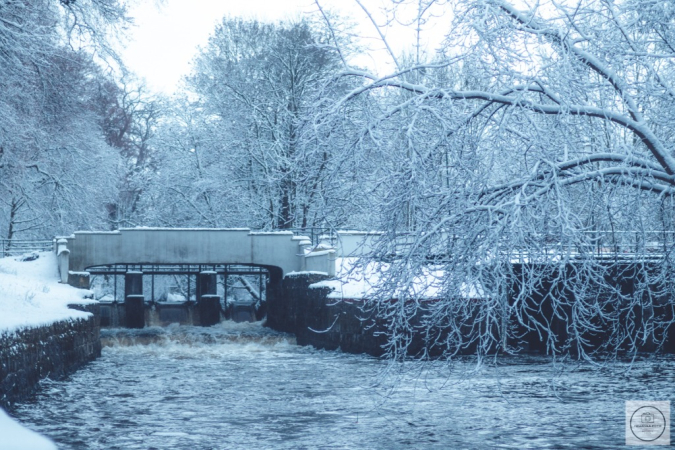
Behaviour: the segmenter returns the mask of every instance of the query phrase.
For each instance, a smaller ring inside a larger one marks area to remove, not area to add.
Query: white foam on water
[[[180,432],[155,432],[151,434],[157,436],[176,437],[186,437],[190,435],[188,433]]]
[[[160,358],[195,359],[227,359],[235,356],[241,359],[258,358],[260,354],[275,354],[280,356],[292,354],[299,350],[294,336],[276,332],[262,327],[260,323],[242,323],[224,322],[216,326],[207,328],[186,326],[154,327],[138,330],[120,329],[106,330],[102,332],[103,354],[111,352],[126,354],[142,354]]]

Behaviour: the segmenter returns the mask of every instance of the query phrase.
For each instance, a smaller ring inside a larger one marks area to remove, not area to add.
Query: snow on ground
[[[46,325],[62,320],[84,318],[88,317],[89,313],[69,309],[67,304],[87,304],[95,302],[83,298],[91,292],[59,283],[56,254],[49,252],[37,253],[38,259],[31,261],[21,261],[21,257],[9,257],[0,259],[0,333],[13,331],[22,328]]]
[[[57,450],[56,445],[46,438],[24,427],[10,417],[0,408],[0,445],[3,450]]]
[[[386,272],[390,267],[388,263],[369,262],[364,265],[359,264],[359,258],[336,258],[336,274],[335,279],[322,281],[311,285],[311,287],[329,287],[334,290],[327,297],[338,299],[357,299],[372,298],[377,289],[381,279],[386,277]],[[409,287],[415,295],[421,298],[438,298],[443,272],[433,268],[426,271],[424,276],[415,278]]]
[[[310,287],[316,288],[321,287],[328,287],[334,290],[328,296],[329,298],[358,300],[372,298],[376,292],[380,281],[386,278],[386,273],[389,269],[390,265],[386,263],[376,262],[368,262],[364,264],[359,264],[359,258],[336,258],[336,275],[334,279],[327,280],[312,284]],[[423,274],[414,278],[408,285],[409,293],[414,297],[425,299],[439,299],[442,295],[442,285],[446,272],[438,267],[430,266],[425,268]],[[459,295],[464,298],[477,299],[484,297],[483,290],[474,285],[462,283]]]
[[[357,258],[336,258],[335,262],[336,266],[336,275],[334,279],[327,280],[312,284],[311,288],[327,287],[334,290],[328,295],[329,298],[344,299],[360,299],[367,298],[372,295],[375,290],[379,277],[377,268],[374,263],[368,264],[365,269],[359,266]],[[386,266],[385,263],[380,266]]]

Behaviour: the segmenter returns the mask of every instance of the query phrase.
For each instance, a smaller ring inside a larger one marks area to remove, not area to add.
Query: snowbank
[[[370,262],[363,265],[358,264],[358,258],[336,258],[336,275],[335,279],[324,281],[310,285],[313,287],[329,287],[334,290],[327,297],[338,299],[357,299],[372,298],[382,278],[386,278],[386,273],[389,269],[389,264],[385,263]],[[422,277],[418,277],[410,284],[410,288],[421,298],[438,298],[443,272],[439,270],[429,269]]]
[[[332,289],[327,298],[358,300],[372,298],[376,291],[381,280],[386,278],[386,273],[389,269],[390,265],[386,263],[369,262],[364,265],[358,263],[360,259],[351,257],[336,258],[336,279],[327,280],[312,284],[310,288],[328,287]],[[417,298],[428,299],[437,299],[441,297],[442,284],[445,276],[445,271],[433,266],[429,266],[422,275],[414,278],[408,287]],[[476,286],[463,283],[461,289],[460,296],[464,298],[477,299],[484,297],[483,290]]]
[[[382,269],[386,270],[386,264],[381,264],[377,267],[372,263],[368,264],[365,268],[357,265],[357,258],[336,258],[335,262],[336,266],[336,274],[335,279],[327,280],[312,284],[309,288],[327,287],[332,289],[328,296],[329,298],[342,299],[360,299],[371,297],[379,279],[379,273]]]
[[[323,271],[293,271],[286,274],[285,273],[285,277],[294,277],[310,275],[319,275],[328,276],[328,273]]]
[[[0,409],[0,445],[3,450],[55,450],[58,448],[50,440],[30,430],[26,429]]]
[[[21,258],[9,257],[0,259],[0,333],[13,331],[20,328],[47,325],[57,321],[90,317],[88,313],[67,308],[69,304],[88,304],[96,302],[83,297],[91,292],[59,283],[56,256],[51,252],[41,252],[35,261],[21,261]]]

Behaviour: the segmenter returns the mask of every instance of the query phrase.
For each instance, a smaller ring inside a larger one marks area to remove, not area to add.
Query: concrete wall
[[[337,248],[337,257],[357,257],[369,254],[374,248],[377,239],[381,238],[383,233],[379,232],[340,231],[338,231]]]
[[[602,283],[591,277],[576,264],[544,263],[513,264],[513,274],[508,301],[513,306],[525,286],[532,281],[527,278],[533,273],[537,273],[537,292],[530,293],[528,298],[518,300],[527,303],[531,317],[523,317],[527,328],[521,324],[513,324],[515,330],[522,338],[518,344],[524,351],[545,353],[547,349],[546,342],[541,339],[536,327],[537,323],[550,323],[550,328],[555,334],[558,347],[562,347],[567,339],[574,339],[589,352],[604,347],[611,351],[616,350],[615,343],[620,342],[619,349],[624,350],[634,344],[628,337],[635,334],[631,324],[638,323],[650,330],[647,339],[640,336],[635,344],[642,352],[654,352],[675,353],[675,324],[663,329],[666,324],[675,322],[675,304],[672,277],[660,277],[663,262],[645,262],[637,264],[633,262],[617,263],[609,261],[603,271],[594,273],[594,277],[603,277]],[[608,329],[598,316],[592,318],[595,330],[583,329],[579,330],[573,326],[573,306],[578,301],[573,288],[574,284],[592,286],[590,290],[603,307],[602,314],[617,321],[614,330]],[[603,300],[613,297],[618,292],[633,303],[609,302],[603,304]],[[553,297],[556,301],[555,313],[552,301]]]
[[[298,344],[355,353],[365,353],[376,356],[382,355],[386,338],[381,334],[387,328],[362,307],[363,303],[359,301],[328,299],[329,288],[308,288],[312,284],[327,278],[317,273],[287,275],[283,280],[279,295],[268,300],[268,326],[274,329],[295,334]],[[441,356],[447,343],[453,351],[459,345],[461,354],[475,354],[478,334],[494,336],[490,348],[482,349],[490,353],[503,351],[505,346],[511,351],[529,353],[547,353],[546,343],[537,331],[527,330],[512,317],[502,322],[491,320],[498,311],[485,312],[484,308],[493,308],[491,304],[476,300],[468,305],[463,317],[447,317],[432,322],[432,342],[426,342],[423,332],[408,336],[410,340],[408,354],[412,356]],[[540,322],[550,322],[559,347],[564,345],[568,335],[569,324],[559,315],[553,314],[550,295],[561,295],[565,300],[559,310],[571,318],[572,306],[576,300],[560,281],[560,270],[565,270],[567,279],[580,277],[574,267],[555,264],[550,267],[531,267],[527,269],[551,274],[540,281],[540,293],[520,301],[526,301],[534,318]],[[623,312],[635,316],[630,320],[660,321],[661,326],[673,320],[673,308],[672,293],[666,294],[662,286],[652,286],[643,292],[642,302]],[[606,272],[606,282],[620,290],[629,298],[636,294],[636,287],[645,271],[656,270],[648,265],[627,264]],[[641,351],[652,352],[675,353],[675,326],[670,326],[667,330],[657,329],[647,341],[638,343]],[[610,336],[598,322],[599,331],[583,335],[588,352],[608,344],[608,350],[615,350],[615,337]],[[425,329],[430,326],[424,316],[428,313],[421,304],[416,316],[410,318],[408,329]],[[512,304],[520,290],[521,276],[525,269],[514,263],[514,276],[509,299]],[[520,338],[504,341],[500,329],[506,326]],[[602,292],[598,288],[598,295],[610,295]],[[450,332],[459,326],[459,333]],[[641,305],[653,305],[643,310]],[[612,313],[608,304],[606,313]],[[625,343],[617,350],[623,351]],[[576,347],[570,350],[573,355]]]
[[[382,346],[385,338],[376,335],[375,331],[382,328],[368,326],[373,323],[361,309],[360,304],[326,298],[331,289],[325,288],[310,289],[309,285],[328,278],[319,274],[311,273],[287,276],[283,280],[280,295],[268,299],[268,307],[267,326],[276,330],[295,334],[299,345],[311,345],[317,348],[333,350],[338,349],[350,353],[364,353],[376,356],[382,355]]]
[[[339,349],[346,353],[367,354],[378,357],[384,354],[384,347],[387,342],[387,326],[382,320],[377,318],[372,311],[368,311],[363,301],[328,299],[330,288],[310,288],[309,286],[327,278],[318,274],[298,274],[285,277],[282,284],[281,294],[268,302],[268,311],[267,326],[276,330],[295,334],[298,345],[311,345],[316,348],[332,350]],[[418,333],[410,337],[407,354],[414,357],[442,357],[443,347],[425,342],[424,333]],[[410,319],[410,328],[414,329],[422,323],[425,312],[421,307],[416,315]],[[473,353],[476,347],[468,345],[463,349],[463,353]]]
[[[43,327],[24,329],[17,332],[0,334],[0,407],[6,407],[11,403],[27,399],[33,392],[38,382],[43,378],[62,379],[86,363],[100,356],[101,348],[99,332],[98,305],[74,308],[88,311],[94,314],[89,319],[59,322]]]
[[[304,258],[304,269],[302,270],[313,272],[322,272],[326,274],[334,274],[335,266],[335,258],[336,252],[333,250],[325,250],[321,251],[307,253]]]
[[[303,251],[305,238],[295,236],[290,232],[252,232],[247,229],[179,229],[140,228],[136,229],[124,229],[113,232],[77,232],[66,240],[69,252],[68,270],[72,272],[81,272],[92,266],[115,264],[249,264],[279,267],[283,273],[306,270]],[[328,269],[330,274],[334,274],[334,267],[327,263],[329,256],[324,254],[322,265]]]

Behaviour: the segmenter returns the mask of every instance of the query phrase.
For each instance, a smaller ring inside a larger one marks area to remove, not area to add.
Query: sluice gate
[[[101,304],[101,326],[123,326],[140,329],[146,325],[168,325],[172,323],[209,326],[226,319],[238,321],[250,321],[261,320],[266,314],[267,287],[270,279],[270,269],[260,266],[197,264],[163,264],[137,265],[132,263],[92,267],[88,269],[89,279],[87,283],[94,292],[95,297]]]

